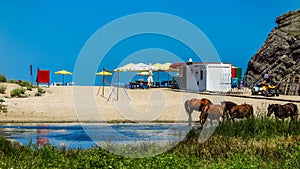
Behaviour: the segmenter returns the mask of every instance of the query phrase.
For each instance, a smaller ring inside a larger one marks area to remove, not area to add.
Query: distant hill
[[[299,77],[298,80],[294,78],[300,76],[300,10],[294,12],[291,11],[284,14],[276,19],[277,26],[271,31],[263,45],[251,59],[248,63],[248,66],[244,78],[247,82],[250,87],[260,79],[266,74],[273,76],[275,81],[283,83],[292,82],[297,83],[296,86],[299,85]],[[288,87],[281,86],[282,90]]]

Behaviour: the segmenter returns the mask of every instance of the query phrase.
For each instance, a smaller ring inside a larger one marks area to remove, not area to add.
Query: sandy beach
[[[187,99],[196,98],[209,98],[214,104],[218,104],[223,100],[229,100],[241,104],[245,102],[253,105],[256,116],[266,113],[268,104],[275,103],[283,104],[288,101],[267,100],[264,96],[259,99],[238,97],[232,96],[209,95],[174,91],[166,88],[157,88],[136,90],[110,87],[105,87],[103,97],[101,88],[98,94],[99,87],[83,86],[58,86],[42,87],[47,92],[40,97],[34,96],[36,89],[25,93],[29,96],[25,98],[14,98],[10,97],[10,91],[20,86],[14,84],[1,84],[7,86],[6,94],[0,94],[0,98],[5,100],[4,104],[8,106],[8,113],[0,113],[0,122],[6,123],[11,122],[55,122],[59,123],[74,122],[121,122],[125,121],[146,122],[153,122],[157,121],[166,122],[187,122],[188,117],[184,108],[184,103]],[[280,99],[286,99],[300,101],[300,96],[279,96]],[[199,112],[194,112],[192,117],[193,121],[198,121]],[[251,95],[247,93],[243,96]],[[300,107],[300,103],[296,104]]]

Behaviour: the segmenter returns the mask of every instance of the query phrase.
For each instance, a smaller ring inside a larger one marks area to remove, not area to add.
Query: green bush
[[[7,80],[5,76],[1,74],[0,75],[0,82],[7,82]]]
[[[39,92],[36,92],[34,96],[41,96],[43,95]]]
[[[25,89],[32,91],[33,86],[31,82],[25,81],[23,81],[20,85],[20,86],[25,87],[27,88]]]
[[[40,87],[38,87],[38,92],[41,93],[46,93],[46,91]]]
[[[26,81],[22,81],[22,83],[20,85],[24,87],[31,86],[32,86],[31,82]]]
[[[32,91],[33,86],[31,85],[27,86],[26,85],[26,89],[30,91]]]
[[[0,99],[0,113],[3,113],[1,112],[6,113],[7,113],[7,105],[2,104],[6,101],[2,99]]]
[[[0,92],[1,94],[5,94],[5,92],[7,88],[6,86],[2,85],[0,85]]]
[[[9,83],[18,84],[18,81],[14,79],[12,79],[7,82]]]
[[[12,90],[10,93],[11,97],[27,97],[25,94],[26,90],[22,87],[21,88],[17,88]]]

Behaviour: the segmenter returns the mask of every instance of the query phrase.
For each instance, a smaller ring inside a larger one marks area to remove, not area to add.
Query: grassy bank
[[[197,141],[198,130],[193,130],[187,135],[188,139],[180,143],[163,154],[145,158],[128,158],[116,155],[97,147],[85,150],[72,150],[60,149],[50,146],[39,148],[34,145],[27,147],[20,146],[12,143],[3,138],[0,139],[0,168],[300,168],[300,122],[291,124],[284,122],[270,120],[266,118],[259,118],[261,119],[249,120],[233,123],[226,123],[216,129],[212,137],[202,144]],[[124,146],[128,151],[132,151],[144,148],[138,146],[131,150],[129,146]]]

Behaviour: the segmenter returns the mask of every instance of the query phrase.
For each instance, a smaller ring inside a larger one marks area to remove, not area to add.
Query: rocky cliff
[[[265,42],[255,55],[250,60],[245,74],[244,79],[250,87],[260,79],[266,74],[274,77],[274,81],[281,82],[286,81],[291,77],[300,75],[300,10],[294,12],[289,12],[277,18],[275,22],[279,25],[274,28],[268,36]]]

